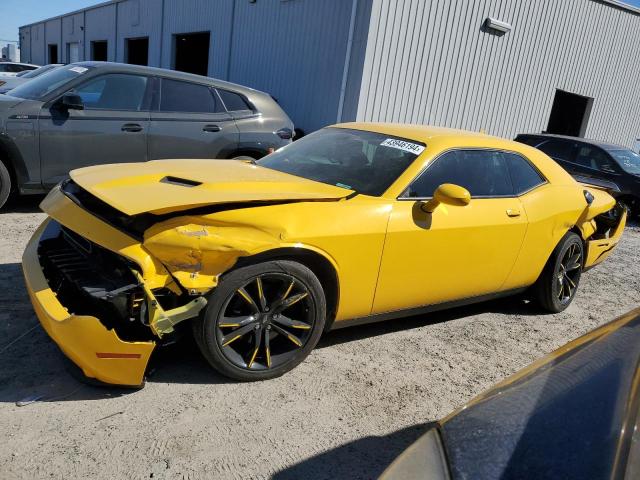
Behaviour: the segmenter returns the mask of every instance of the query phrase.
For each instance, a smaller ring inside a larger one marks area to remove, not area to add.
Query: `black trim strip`
[[[527,289],[526,287],[493,293],[456,300],[406,309],[399,310],[339,321],[335,321],[329,330],[335,330],[343,328],[365,324],[372,323],[430,313],[451,308],[459,307],[514,295],[521,293]]]
[[[150,122],[158,121],[187,122],[213,123],[233,122],[235,120],[231,118],[215,119],[195,119],[191,118],[159,117],[151,117]]]
[[[64,122],[73,120],[88,121],[110,121],[133,122],[149,122],[149,117],[93,117],[74,117],[68,116],[70,117],[64,118]],[[39,119],[51,119],[55,117],[48,115],[42,115]]]

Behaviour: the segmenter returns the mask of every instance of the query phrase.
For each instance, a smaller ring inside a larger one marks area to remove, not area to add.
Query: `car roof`
[[[517,135],[553,139],[567,140],[570,141],[575,141],[591,145],[597,146],[606,150],[628,150],[628,148],[620,145],[600,141],[581,137],[577,137],[562,135],[543,133],[531,134],[527,133]]]
[[[39,67],[39,65],[32,64],[20,62],[2,61],[0,61],[0,63],[4,64],[8,64],[15,65],[24,66]]]
[[[71,64],[84,67],[97,68],[107,71],[111,70],[121,72],[124,70],[133,73],[160,76],[171,79],[206,83],[221,88],[228,88],[232,90],[247,94],[254,93],[268,94],[252,88],[210,77],[161,68],[112,62],[84,61]]]
[[[473,139],[482,138],[492,138],[502,141],[510,141],[497,137],[492,137],[483,133],[440,127],[423,125],[390,123],[366,122],[350,122],[346,123],[342,123],[332,126],[338,128],[348,128],[386,134],[398,137],[421,141],[426,143],[435,138],[445,138],[456,137],[460,139],[467,138]]]

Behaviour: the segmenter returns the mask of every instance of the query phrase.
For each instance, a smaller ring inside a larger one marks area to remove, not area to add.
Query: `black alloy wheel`
[[[303,360],[315,346],[324,328],[325,304],[323,291],[315,275],[303,265],[289,261],[274,261],[242,268],[230,273],[212,293],[207,309],[202,319],[194,324],[195,337],[205,357],[222,374],[240,380],[259,380],[278,376],[292,369]]]
[[[557,313],[566,309],[574,299],[580,281],[584,260],[584,249],[582,239],[573,232],[568,232],[560,242],[549,259],[539,279],[534,287],[534,291],[541,306],[551,312]]]

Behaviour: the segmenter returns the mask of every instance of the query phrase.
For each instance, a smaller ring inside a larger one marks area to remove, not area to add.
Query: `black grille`
[[[39,245],[38,252],[41,265],[50,287],[56,294],[61,304],[71,313],[78,315],[89,315],[97,317],[108,329],[115,329],[122,340],[142,340],[150,337],[150,330],[141,321],[144,295],[143,290],[131,270],[133,264],[124,258],[93,243],[52,221]]]

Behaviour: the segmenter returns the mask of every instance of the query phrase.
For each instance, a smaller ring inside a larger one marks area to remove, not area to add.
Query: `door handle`
[[[519,209],[507,209],[506,212],[507,216],[512,217],[518,217],[522,214],[521,213]]]
[[[121,129],[124,132],[139,132],[143,130],[142,126],[140,124],[132,123],[127,123],[122,126]]]
[[[203,131],[208,132],[217,132],[221,131],[221,128],[217,125],[207,125],[203,127]]]

